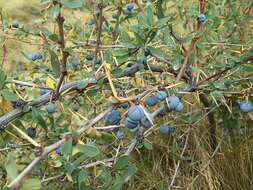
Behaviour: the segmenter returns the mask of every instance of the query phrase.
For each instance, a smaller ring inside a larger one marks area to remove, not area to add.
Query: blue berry
[[[136,121],[140,121],[144,116],[144,112],[142,108],[140,106],[137,105],[135,106],[130,107],[129,111],[128,109],[128,116],[131,120]]]
[[[91,19],[90,19],[86,21],[86,24],[90,26],[94,24],[94,21]]]
[[[55,112],[55,105],[51,103],[49,103],[46,108],[47,112],[50,114]]]
[[[121,118],[121,114],[120,112],[116,110],[113,110],[109,113],[108,113],[105,119],[106,123],[106,125],[115,125],[119,124]]]
[[[180,102],[180,99],[176,96],[172,96],[168,98],[169,105],[171,109],[175,109]]]
[[[154,95],[147,97],[145,100],[145,104],[149,106],[153,106],[157,104],[159,100],[157,98],[155,95]]]
[[[91,54],[87,54],[86,56],[86,60],[91,61],[93,59],[93,55]]]
[[[56,151],[56,152],[60,157],[62,154],[61,148],[57,148]]]
[[[118,92],[120,92],[122,88],[120,85],[116,84],[115,86],[115,90]]]
[[[34,61],[40,59],[42,59],[42,54],[38,52],[34,52],[28,55],[28,56],[30,60]]]
[[[98,58],[95,62],[96,65],[100,65],[101,64],[101,60],[99,59]]]
[[[166,99],[167,95],[165,91],[158,91],[155,95],[159,101],[162,101]]]
[[[178,112],[182,112],[183,110],[183,104],[181,102],[176,106],[175,111]]]
[[[143,117],[141,120],[141,124],[144,128],[148,128],[151,127],[151,124],[147,117]]]
[[[162,134],[167,134],[174,133],[175,132],[175,128],[168,125],[161,125],[159,129],[159,132]]]
[[[141,64],[146,65],[147,63],[147,58],[145,57],[138,62]]]
[[[198,15],[197,20],[200,24],[201,23],[205,22],[206,18],[207,17],[203,14],[199,14],[201,15]]]
[[[144,54],[146,57],[150,55],[150,50],[149,49],[145,49],[144,52]]]
[[[26,129],[27,135],[32,138],[35,138],[36,136],[36,129],[32,127],[30,127]]]
[[[76,58],[74,58],[71,60],[71,64],[73,68],[76,68],[78,64],[78,59]]]
[[[251,112],[253,111],[252,103],[248,101],[243,101],[239,103],[239,107],[241,111],[246,113]]]
[[[12,23],[12,27],[15,28],[19,28],[19,22],[17,20],[13,20]]]
[[[97,9],[95,13],[96,17],[99,17],[100,13],[99,9],[98,11]]]
[[[122,109],[127,109],[129,106],[128,102],[126,102],[120,105],[120,107],[124,108]]]
[[[117,13],[113,13],[112,16],[113,19],[117,19],[118,18],[118,14]]]
[[[127,127],[129,129],[133,129],[137,127],[139,123],[138,121],[134,121],[132,120],[128,117],[127,116],[124,122],[125,123],[125,127]]]
[[[131,12],[131,10],[126,9],[128,8],[123,8],[123,13],[129,15]]]
[[[40,91],[40,95],[43,95],[49,92],[50,92],[50,90],[41,88]]]
[[[126,9],[130,11],[134,8],[134,4],[132,3],[130,3],[126,5]]]
[[[118,132],[117,130],[116,137],[120,140],[124,139],[125,135],[124,136],[124,132],[123,132],[119,130]]]
[[[80,109],[79,108],[78,104],[75,103],[73,104],[71,110],[72,108],[72,111],[76,112]]]

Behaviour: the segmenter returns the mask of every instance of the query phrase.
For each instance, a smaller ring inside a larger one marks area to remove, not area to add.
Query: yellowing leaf
[[[46,85],[50,88],[54,89],[55,87],[55,83],[51,78],[47,78],[46,83]]]
[[[1,104],[0,104],[2,109],[4,113],[9,112],[11,109],[11,107],[7,100],[4,98],[2,98]]]

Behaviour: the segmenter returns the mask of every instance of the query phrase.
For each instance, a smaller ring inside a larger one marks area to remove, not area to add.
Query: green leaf
[[[153,55],[160,59],[164,59],[164,56],[161,50],[156,48],[150,47],[148,49],[152,55]]]
[[[115,168],[116,170],[120,170],[127,166],[129,164],[130,156],[126,155],[122,155],[122,156],[118,158],[115,164]]]
[[[153,146],[149,141],[145,140],[144,143],[143,143],[145,148],[149,150],[153,150]]]
[[[32,118],[34,123],[38,124],[45,129],[47,128],[47,124],[43,117],[42,118],[41,112],[37,109],[33,107],[31,107],[32,111]]]
[[[94,157],[99,154],[99,151],[97,147],[93,145],[89,144],[78,144],[77,147],[79,150],[81,152],[90,157]]]
[[[73,9],[77,8],[81,8],[83,4],[82,1],[83,0],[62,0],[60,1],[65,7]]]
[[[61,150],[64,155],[70,155],[72,152],[72,140],[70,140],[72,139],[68,140],[62,145]]]
[[[25,180],[21,187],[21,190],[40,190],[41,188],[41,181],[38,179],[29,179]]]
[[[146,17],[148,25],[151,26],[153,25],[153,14],[152,7],[150,6],[146,9],[146,13],[147,17]]]
[[[121,176],[117,174],[116,176],[116,180],[115,178],[114,183],[111,187],[105,189],[108,190],[120,190],[124,181],[123,180]]]
[[[5,81],[6,77],[4,71],[0,70],[0,89],[3,88]]]
[[[83,190],[88,189],[88,188],[85,183],[85,178],[89,177],[88,176],[88,175],[87,171],[83,170],[80,170],[78,174],[78,182],[79,190]]]
[[[105,132],[101,132],[101,139],[107,143],[110,143],[114,141],[115,139],[115,138],[112,134]]]
[[[133,164],[129,164],[131,165],[127,165],[129,166],[125,169],[127,170],[124,170],[123,174],[123,178],[126,183],[130,178],[132,176],[133,176],[137,169],[136,168]]]
[[[55,73],[56,76],[59,76],[60,72],[60,63],[58,57],[56,53],[50,49],[49,50],[51,62],[51,65],[54,73]]]
[[[51,13],[54,19],[56,19],[58,16],[60,12],[60,8],[59,4],[57,4],[53,6],[51,10]]]
[[[10,102],[17,101],[18,99],[18,97],[12,92],[8,90],[3,90],[2,89],[1,94],[4,98]]]
[[[58,35],[54,33],[49,35],[49,39],[55,42],[59,41],[58,40]]]
[[[78,90],[82,90],[86,88],[88,84],[88,81],[82,81],[77,87]]]
[[[8,152],[7,158],[5,163],[5,167],[7,174],[7,175],[10,180],[14,180],[17,177],[18,173],[16,166],[15,157],[15,156],[11,151],[9,154]]]
[[[170,19],[170,17],[164,17],[166,18],[159,19],[157,23],[156,22],[156,27],[159,28],[163,27],[163,26],[167,25],[167,24]]]

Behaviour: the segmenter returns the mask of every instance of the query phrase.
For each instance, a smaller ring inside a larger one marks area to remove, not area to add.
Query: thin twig
[[[67,74],[67,70],[66,65],[69,54],[65,49],[64,31],[64,18],[61,14],[61,12],[60,12],[56,20],[58,25],[59,35],[59,43],[61,51],[62,56],[61,63],[61,72],[59,80],[56,87],[55,94],[58,95],[59,95],[60,89],[63,83],[64,79]]]
[[[184,74],[188,64],[189,60],[189,58],[197,43],[199,39],[199,37],[195,35],[192,40],[190,45],[187,51],[182,65],[178,74],[176,78],[178,80],[180,80]],[[200,12],[202,15],[204,12],[206,4],[206,0],[199,0]],[[197,22],[197,31],[195,32],[200,32],[201,30],[202,23],[201,22]]]
[[[102,30],[103,20],[103,0],[101,0],[101,1],[98,6],[99,8],[99,22],[97,28],[97,32],[96,47],[94,54],[92,68],[93,72],[95,69],[95,63],[97,59],[100,49],[101,39]]]

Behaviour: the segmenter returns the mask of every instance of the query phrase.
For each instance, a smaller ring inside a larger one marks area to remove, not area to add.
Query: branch
[[[64,17],[60,15],[62,14],[60,12],[56,20],[58,25],[59,35],[60,38],[59,41],[62,57],[61,62],[61,72],[59,80],[56,87],[55,94],[58,95],[59,95],[59,92],[62,85],[65,77],[67,74],[67,70],[66,65],[67,59],[69,55],[69,53],[65,51],[65,47],[64,32]]]
[[[8,123],[9,123],[19,117],[28,112],[25,112],[21,109],[23,108],[17,108],[13,110],[0,117],[0,130],[4,130]],[[77,90],[77,89],[80,84],[87,83],[87,87],[89,87],[95,84],[94,80],[90,79],[84,79],[86,80],[82,80],[70,82],[63,85],[60,91],[60,93],[61,93],[67,90],[70,91],[72,91]],[[49,102],[51,98],[51,94],[49,91],[47,94],[40,96],[28,104],[28,106],[37,107],[43,106]]]
[[[97,34],[96,47],[93,60],[92,69],[94,72],[95,68],[95,63],[97,59],[99,51],[100,51],[101,35],[102,31],[103,19],[103,0],[101,0],[101,4],[100,2],[98,6],[99,8],[99,22],[97,28]]]
[[[62,145],[64,142],[73,138],[72,135],[74,133],[66,133],[61,140],[60,140],[55,143],[44,148],[42,153],[36,158],[19,174],[8,186],[8,187],[13,189],[17,188],[20,182],[25,176],[29,174],[34,167],[43,159],[50,153]],[[79,128],[76,132],[80,134],[84,133],[86,131],[93,126],[107,115],[113,108],[114,107],[110,107],[105,110],[105,111],[101,113],[93,119],[85,123],[83,127]],[[136,99],[138,99],[146,95],[146,93],[142,93],[138,95],[137,94]],[[133,147],[133,149],[135,145],[134,143]]]
[[[180,80],[184,74],[188,64],[189,60],[189,58],[197,43],[199,39],[199,37],[198,36],[194,36],[191,42],[189,49],[187,50],[185,58],[181,68],[180,69],[180,70],[176,78],[178,80]],[[199,0],[200,12],[202,15],[204,12],[205,8],[206,0]],[[197,32],[200,32],[201,30],[202,23],[201,22],[197,22]]]
[[[42,153],[36,158],[20,173],[8,186],[9,188],[13,189],[17,188],[22,179],[29,174],[34,167],[50,153],[58,148],[66,141],[72,139],[72,135],[70,134],[71,135],[66,135],[60,140],[55,143],[48,146],[44,148]],[[94,125],[99,121],[108,113],[112,110],[112,107],[111,107],[106,110],[93,119],[89,121],[89,123],[88,125],[77,130],[78,133],[82,133]]]
[[[206,108],[206,112],[209,112],[208,116],[207,114],[209,124],[208,129],[209,127],[210,140],[211,148],[214,150],[217,145],[216,132],[217,125],[214,114],[213,112],[210,112],[211,108],[209,107],[211,106],[209,101],[207,95],[203,94],[199,94],[201,95],[199,96],[201,101],[205,107]]]

